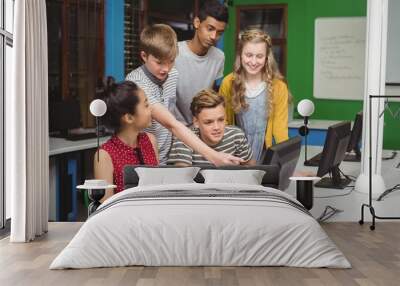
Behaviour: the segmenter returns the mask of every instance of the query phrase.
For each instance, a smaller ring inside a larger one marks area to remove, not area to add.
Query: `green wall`
[[[232,71],[234,59],[234,43],[236,24],[236,6],[244,5],[263,4],[278,4],[286,3],[288,6],[288,30],[287,63],[287,79],[296,104],[302,99],[307,98],[312,99],[316,108],[312,119],[347,120],[353,120],[357,111],[362,110],[362,101],[325,100],[313,98],[314,23],[317,17],[363,16],[366,16],[367,0],[284,0],[280,1],[272,0],[233,0],[233,5],[229,9],[229,24],[224,36],[224,47],[226,59],[225,68],[226,74]],[[386,116],[385,119],[384,142],[384,148],[391,149],[400,149],[400,121]],[[395,104],[393,108],[400,108],[400,104]]]

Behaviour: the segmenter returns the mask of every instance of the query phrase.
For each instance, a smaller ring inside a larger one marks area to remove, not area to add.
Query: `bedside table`
[[[313,206],[313,185],[314,181],[322,179],[319,177],[290,177],[290,180],[295,181],[296,181],[296,199],[308,210],[310,210]]]

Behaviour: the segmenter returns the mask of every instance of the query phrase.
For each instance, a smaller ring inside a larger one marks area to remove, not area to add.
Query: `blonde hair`
[[[241,34],[239,39],[234,69],[234,79],[232,91],[232,106],[235,113],[237,113],[248,108],[248,104],[245,99],[245,71],[241,63],[241,57],[245,44],[250,43],[266,43],[266,61],[262,71],[262,79],[266,82],[268,90],[268,99],[267,108],[270,114],[273,112],[273,103],[272,83],[274,79],[278,79],[282,80],[286,83],[285,79],[279,70],[278,65],[273,55],[271,37],[266,33],[259,29],[248,29]],[[289,104],[291,101],[291,97],[289,93],[288,102]]]
[[[223,96],[210,89],[204,89],[206,90],[201,90],[192,100],[190,108],[192,115],[196,117],[203,109],[208,108],[213,108],[219,106],[221,103],[224,107],[225,105],[225,100]]]
[[[174,30],[170,26],[163,24],[155,24],[150,26],[145,27],[141,33],[140,38],[140,51],[144,51],[148,55],[152,55],[160,60],[174,59],[177,55],[178,50],[177,45],[177,36]]]

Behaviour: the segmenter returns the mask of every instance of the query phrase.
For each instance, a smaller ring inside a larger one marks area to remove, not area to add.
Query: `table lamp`
[[[106,189],[112,189],[116,188],[116,185],[110,184],[108,183],[104,180],[94,179],[90,179],[92,180],[85,180],[84,184],[76,187],[79,190],[87,190],[89,199],[91,200],[91,202],[88,207],[88,216],[95,212],[100,205],[100,201],[103,197],[105,195]]]
[[[103,100],[99,99],[95,99],[90,103],[90,107],[89,107],[91,115],[95,116],[96,120],[96,126],[97,146],[97,150],[99,150],[99,118],[101,117],[105,114],[107,110],[107,106],[105,102]],[[97,159],[99,162],[99,152],[97,152]]]
[[[304,125],[299,128],[299,134],[305,138],[305,158],[304,165],[309,165],[309,163],[307,157],[307,144],[308,146],[307,140],[307,136],[309,132],[308,125],[308,120],[310,116],[314,113],[315,107],[312,101],[308,99],[303,99],[298,103],[297,108],[298,113],[304,118]]]

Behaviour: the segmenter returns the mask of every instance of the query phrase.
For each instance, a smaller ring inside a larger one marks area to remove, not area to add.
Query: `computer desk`
[[[75,141],[71,141],[61,138],[56,138],[50,137],[49,140],[49,179],[49,190],[50,188],[49,199],[50,203],[49,210],[49,220],[54,221],[76,221],[77,217],[77,192],[74,186],[78,185],[91,174],[87,174],[84,170],[87,165],[92,163],[92,161],[85,160],[85,154],[89,151],[93,152],[97,146],[97,138]],[[309,145],[323,146],[328,127],[341,121],[319,120],[310,119],[308,124],[310,131],[308,138]],[[298,135],[298,128],[303,125],[303,120],[300,119],[289,122],[289,133],[290,137]],[[109,137],[104,137],[100,139],[100,144],[104,143]]]
[[[308,137],[308,145],[313,146],[322,146],[323,147],[328,127],[342,121],[310,119],[308,123],[309,132]],[[305,124],[304,123],[303,119],[296,119],[288,122],[289,131],[289,137],[293,137],[299,135],[298,129]],[[304,145],[304,137],[302,143]]]
[[[344,211],[332,217],[329,221],[344,221],[359,222],[361,215],[361,205],[368,202],[368,193],[361,193],[354,191],[351,192],[351,187],[343,190],[331,189],[326,189],[314,187],[314,205],[311,212],[315,218],[318,218],[322,213],[327,205],[331,206]],[[377,212],[383,216],[400,216],[400,191],[389,194],[381,201],[373,201],[374,207]],[[400,150],[394,159],[382,161],[382,174],[387,189],[400,183],[400,168],[396,168],[400,162]],[[341,162],[340,169],[347,175],[358,177],[361,167],[361,162]],[[304,166],[304,146],[302,146],[300,158],[296,169],[306,171],[317,173],[318,167],[314,167]],[[322,151],[322,146],[308,146],[308,157],[310,158]],[[295,182],[291,182],[290,187],[285,191],[295,196],[296,194],[296,186]],[[392,154],[392,150],[383,150],[383,157],[388,157]],[[365,221],[371,221],[371,217],[369,212],[365,210]],[[350,185],[354,186],[354,181]]]
[[[70,141],[60,138],[51,138],[49,143],[50,169],[50,203],[49,218],[52,220],[60,219],[60,211],[56,212],[59,205],[59,210],[66,205],[62,200],[62,195],[70,194],[65,200],[74,207],[67,218],[71,220],[76,219],[76,191],[75,186],[87,177],[79,169],[80,162],[85,161],[82,159],[85,151],[94,150],[97,146],[96,138],[78,141]],[[341,190],[314,188],[314,206],[311,211],[315,218],[321,214],[328,204],[345,212],[340,213],[333,217],[330,221],[349,221],[358,222],[361,213],[360,208],[362,203],[368,202],[368,194],[360,193],[353,191],[347,195],[350,189]],[[308,159],[322,151],[322,147],[326,136],[326,131],[328,127],[341,121],[317,120],[310,120],[309,124],[310,132],[309,136]],[[400,214],[400,191],[394,192],[383,199],[383,201],[374,201],[374,206],[379,213],[386,216],[396,216]],[[393,160],[382,161],[382,173],[387,189],[400,182],[400,168],[395,168],[400,162],[400,150],[398,154]],[[340,168],[345,174],[357,177],[360,172],[360,162],[342,162]],[[289,137],[298,136],[297,128],[302,126],[303,120],[294,120],[289,123]],[[304,145],[297,166],[297,170],[305,170],[317,173],[317,167],[309,167],[303,165],[304,159]],[[296,185],[293,181],[286,191],[295,196],[296,192]],[[387,157],[393,152],[389,150],[383,150],[383,156]],[[371,220],[370,214],[366,212],[365,222]],[[109,138],[105,137],[100,139],[100,145]],[[320,198],[318,197],[336,196],[338,197]],[[311,136],[316,140],[309,140]],[[92,162],[83,162],[87,164],[92,164]]]
[[[97,138],[75,141],[71,141],[61,138],[56,138],[50,137],[49,142],[49,220],[54,221],[76,221],[77,217],[77,192],[75,187],[79,184],[83,182],[87,175],[85,172],[86,167],[91,167],[92,161],[87,159],[85,155],[88,151],[94,152],[97,147]],[[106,141],[110,137],[102,137],[100,140],[100,145]]]
[[[87,140],[70,141],[63,138],[58,138],[50,137],[49,140],[49,156],[56,156],[56,155],[85,150],[97,148],[97,138],[85,139]],[[109,137],[103,137],[101,138],[100,139],[100,145],[109,139]]]

